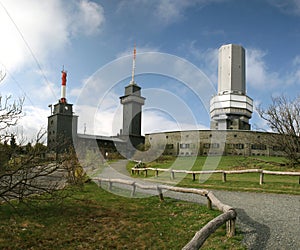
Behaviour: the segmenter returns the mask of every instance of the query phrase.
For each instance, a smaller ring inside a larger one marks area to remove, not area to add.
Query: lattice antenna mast
[[[135,84],[134,78],[135,74],[136,62],[136,45],[134,45],[133,57],[132,72],[132,78],[130,84],[133,84],[131,85]]]

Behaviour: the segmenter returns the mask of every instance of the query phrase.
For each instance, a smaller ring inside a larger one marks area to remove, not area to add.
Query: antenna
[[[67,78],[66,80],[67,76],[67,71],[64,70],[64,66],[62,72],[61,70],[62,76],[61,92],[61,97],[60,102],[63,103],[67,103],[66,98],[66,86]]]
[[[136,60],[136,45],[134,44],[133,58],[132,73],[132,78],[130,84],[133,84],[131,85],[135,84],[134,78],[135,74]]]

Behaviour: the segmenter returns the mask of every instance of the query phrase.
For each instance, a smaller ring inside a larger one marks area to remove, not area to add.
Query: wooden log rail
[[[299,176],[299,180],[298,182],[300,185],[300,172],[289,172],[273,171],[258,169],[235,170],[214,170],[202,171],[180,170],[169,169],[157,168],[137,168],[133,167],[131,170],[132,175],[133,174],[143,172],[146,178],[148,174],[148,171],[155,171],[155,177],[158,177],[158,173],[161,172],[168,172],[170,173],[170,177],[171,179],[175,179],[175,174],[178,173],[191,174],[194,182],[196,179],[196,175],[205,174],[212,174],[221,173],[222,175],[222,181],[225,182],[227,181],[227,175],[230,174],[237,174],[254,173],[258,173],[260,174],[259,183],[261,186],[264,182],[264,175],[278,175],[295,176]]]
[[[136,192],[136,188],[147,190],[151,190],[156,191],[161,201],[165,200],[164,199],[163,194],[163,190],[184,193],[191,193],[206,197],[208,202],[207,203],[208,208],[211,209],[213,205],[220,211],[223,213],[209,222],[197,232],[187,245],[182,248],[185,250],[195,250],[200,248],[208,237],[218,229],[222,224],[226,223],[227,236],[231,237],[235,235],[235,222],[237,214],[234,208],[222,203],[212,192],[204,189],[189,188],[177,187],[165,185],[148,185],[142,184],[132,180],[119,179],[97,178],[93,178],[94,181],[98,183],[100,187],[103,182],[109,183],[107,184],[110,191],[115,183],[127,185],[132,187],[131,196],[134,196]]]

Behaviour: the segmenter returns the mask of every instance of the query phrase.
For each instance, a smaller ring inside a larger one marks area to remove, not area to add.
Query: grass
[[[75,192],[73,196],[64,200],[62,204],[40,201],[30,201],[25,205],[21,203],[17,204],[15,209],[5,204],[0,205],[0,249],[129,249],[181,249],[203,225],[216,216],[221,212],[209,210],[205,207],[198,204],[190,203],[167,198],[163,203],[156,197],[140,199],[127,198],[111,194],[99,188],[93,182],[85,185],[83,189]],[[235,237],[228,239],[225,235],[225,227],[223,226],[214,233],[206,242],[203,249],[245,249],[241,244],[242,235],[238,233]]]
[[[202,175],[200,180],[198,174],[194,182],[191,175],[175,174],[174,182],[180,182],[176,185],[180,186],[201,188],[218,189],[241,191],[265,192],[293,194],[299,195],[300,193],[299,176],[286,176],[264,175],[264,185],[259,185],[259,173],[235,174],[227,175],[227,181],[222,183],[222,177],[221,173],[209,175]],[[285,163],[285,159],[280,157],[270,157],[258,156],[254,157],[230,156],[225,156],[221,157],[218,163],[219,157],[211,156],[207,162],[207,157],[198,156],[197,158],[183,157],[176,158],[170,158],[170,157],[149,163],[147,166],[157,168],[187,169],[198,170],[226,170],[249,169],[254,169],[252,168],[276,171],[299,171],[299,169],[283,166]],[[160,172],[158,178],[151,178],[151,180],[156,181],[172,182],[170,179],[170,174]],[[154,177],[154,171],[148,171],[148,177]],[[129,164],[128,169],[132,168],[134,164]],[[203,167],[206,161],[205,168]],[[218,164],[216,168],[216,163]]]

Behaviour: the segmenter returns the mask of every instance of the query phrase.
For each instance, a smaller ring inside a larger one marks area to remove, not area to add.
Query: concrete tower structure
[[[123,127],[121,131],[121,137],[131,142],[134,147],[144,143],[144,136],[141,135],[142,111],[142,107],[144,104],[145,98],[141,96],[141,87],[138,86],[134,80],[135,72],[136,49],[134,47],[133,61],[132,74],[132,78],[128,86],[125,87],[125,95],[119,98],[123,107]]]
[[[52,105],[50,105],[51,109],[51,114],[48,118],[48,129],[47,144],[49,149],[58,152],[64,151],[73,145],[73,135],[77,135],[77,124],[78,116],[73,115],[73,104],[67,103],[66,94],[66,81],[67,73],[64,71],[62,71],[61,97],[58,102],[52,109]]]
[[[218,94],[211,99],[210,106],[211,129],[220,130],[225,130],[229,129],[238,130],[250,130],[251,127],[249,123],[253,110],[253,100],[246,95],[245,72],[245,51],[242,46],[231,44],[220,46],[219,53],[218,80]]]

